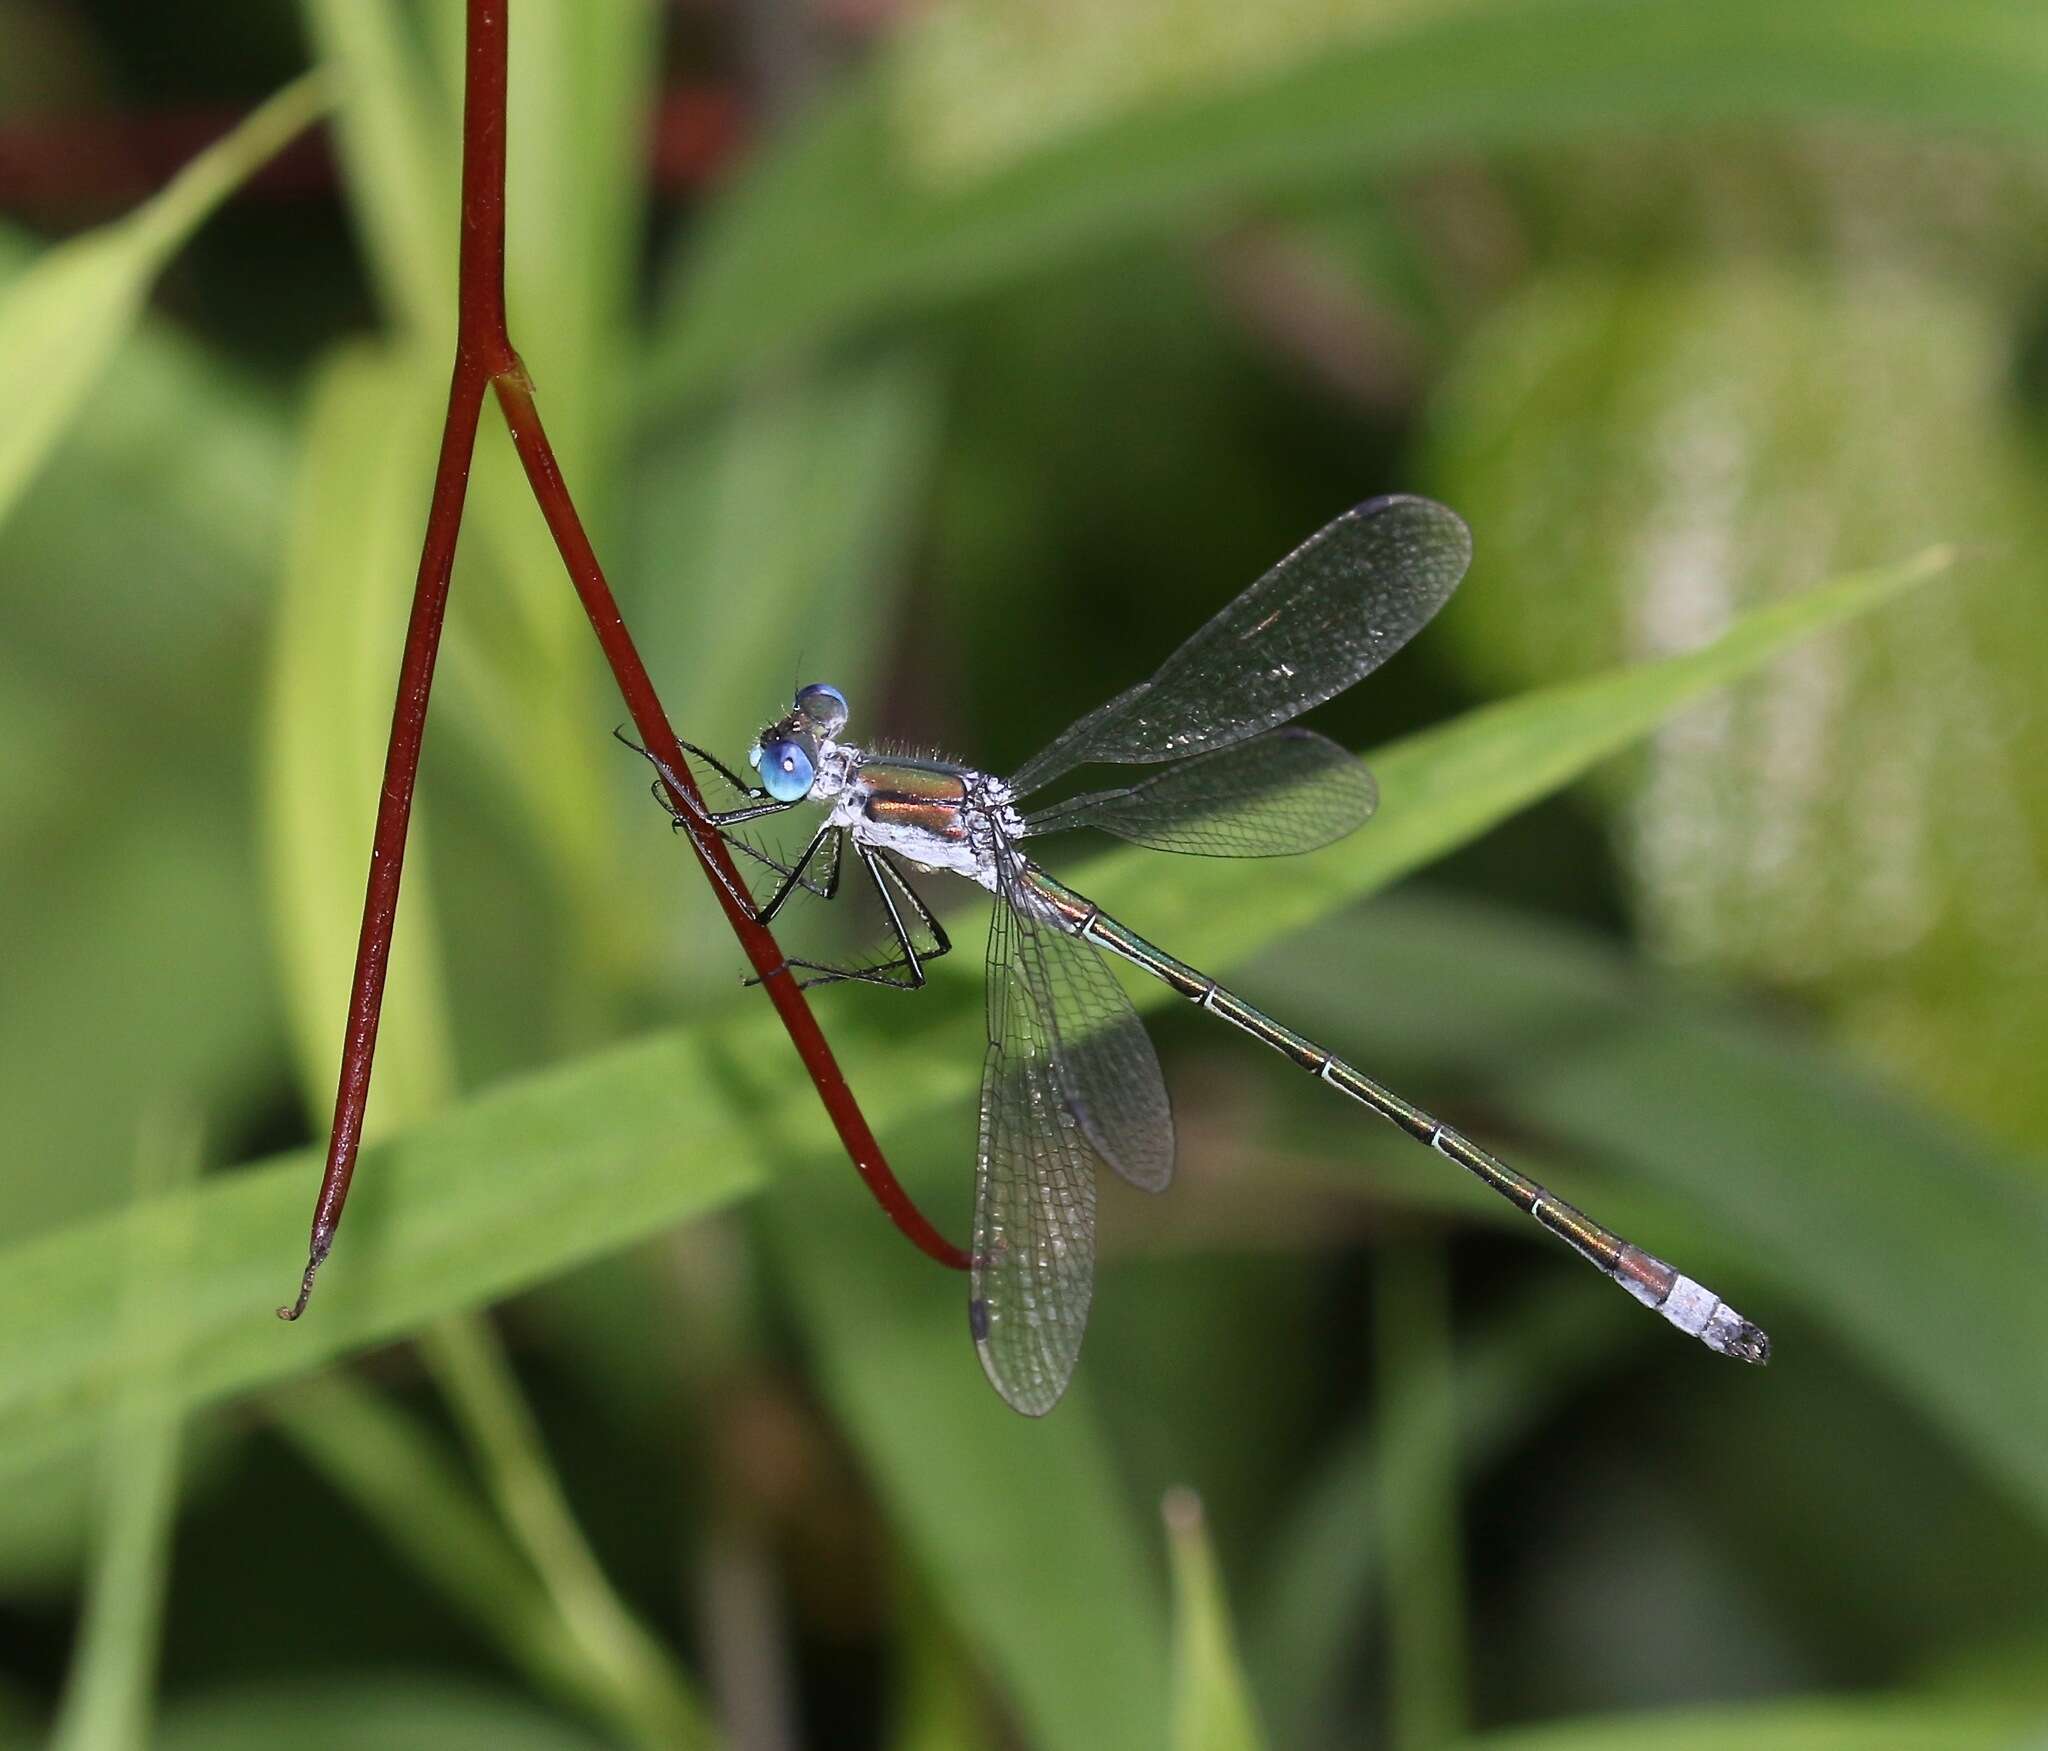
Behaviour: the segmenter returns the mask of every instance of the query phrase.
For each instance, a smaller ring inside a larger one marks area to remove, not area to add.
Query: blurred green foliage
[[[314,65],[334,111],[336,191],[221,198],[273,146],[275,107],[135,213],[41,194],[0,232],[0,969],[0,1736],[185,1746],[731,1744],[1983,1746],[2014,1743],[2048,1715],[2048,1278],[2048,810],[2040,476],[2048,327],[2048,40],[2029,1],[1315,0],[851,9],[515,0],[508,299],[567,473],[678,728],[733,755],[798,678],[843,684],[864,735],[940,744],[1001,769],[1138,673],[1301,534],[1372,491],[1431,490],[1473,522],[1479,559],[1441,628],[1323,722],[1376,757],[1386,803],[1357,841],[1271,867],[1120,854],[1079,868],[1088,890],[1736,1297],[1778,1340],[1761,1376],[1695,1353],[1414,1150],[1187,1013],[1155,1017],[1182,1124],[1182,1184],[1156,1204],[1106,1186],[1096,1325],[1071,1399],[1030,1426],[986,1392],[950,1280],[901,1243],[861,1192],[611,724],[619,713],[502,432],[486,420],[450,611],[359,1192],[308,1321],[272,1323],[303,1246],[451,334],[461,17],[452,0],[245,0],[164,28],[106,5],[0,0],[0,128],[258,99]],[[976,908],[944,890],[963,946],[920,1000],[826,991],[820,1012],[900,1173],[950,1232],[964,1228],[979,1012]],[[644,166],[651,108],[707,81],[739,98],[752,129],[713,189],[656,194]],[[139,1189],[134,1163],[187,1157],[201,1116],[203,1182]]]

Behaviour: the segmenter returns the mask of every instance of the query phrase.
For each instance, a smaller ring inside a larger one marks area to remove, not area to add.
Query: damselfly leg
[[[827,822],[792,862],[785,862],[731,830],[742,823],[787,812],[797,804],[772,799],[697,745],[679,739],[679,746],[704,762],[749,803],[723,812],[698,808],[673,770],[659,757],[615,730],[615,738],[653,764],[659,776],[651,789],[678,831],[717,831],[730,848],[775,872],[780,881],[767,899],[757,904],[741,894],[733,896],[758,923],[772,925],[796,892],[803,891],[830,903],[841,891],[845,829]],[[802,969],[814,975],[799,982],[805,987],[849,980],[914,991],[925,984],[924,966],[950,952],[951,940],[898,862],[884,851],[862,846],[856,853],[880,902],[887,935],[897,952],[881,962],[838,962],[790,956],[776,970]],[[743,981],[750,986],[763,982],[758,975]]]
[[[689,833],[694,838],[706,830],[718,833],[728,846],[788,877],[790,868],[730,830],[745,822],[787,812],[797,804],[768,798],[766,791],[748,784],[716,758],[694,744],[679,739],[677,746],[705,761],[736,792],[753,800],[738,808],[720,811],[705,810],[695,799],[692,789],[662,758],[614,728],[614,738],[649,762],[659,775],[650,790],[669,815],[673,829]],[[758,922],[767,922],[748,895],[732,885],[715,862],[707,864],[741,913]]]
[[[881,905],[886,937],[897,952],[882,961],[827,961],[790,955],[777,970],[801,969],[812,975],[798,981],[803,988],[842,982],[858,982],[905,990],[920,990],[926,982],[925,966],[951,952],[951,938],[895,861],[887,853],[863,848],[856,855],[868,874]],[[820,897],[832,900],[839,890],[836,855],[831,890]],[[756,976],[745,981],[749,986],[762,982]]]

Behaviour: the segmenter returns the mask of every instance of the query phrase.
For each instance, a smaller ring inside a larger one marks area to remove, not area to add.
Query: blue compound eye
[[[810,752],[799,740],[777,737],[758,746],[749,755],[768,794],[778,801],[788,803],[800,801],[809,793],[815,778],[814,762]]]
[[[831,736],[844,726],[849,716],[849,707],[844,695],[835,687],[821,683],[804,686],[795,695],[795,708],[825,735]]]

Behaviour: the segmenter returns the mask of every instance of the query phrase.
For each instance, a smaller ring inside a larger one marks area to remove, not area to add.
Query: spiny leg
[[[701,830],[715,831],[723,842],[781,870],[781,866],[727,833],[729,827],[761,817],[782,813],[798,805],[774,800],[750,800],[747,806],[727,811],[707,811],[693,797],[690,787],[664,760],[614,728],[614,738],[646,759],[661,774],[650,790],[671,817],[672,827],[689,833],[702,852]],[[713,756],[696,745],[679,739],[678,746],[702,759],[743,796],[753,799],[766,799],[768,793],[741,780]],[[705,860],[732,901],[748,918],[761,922],[761,915],[749,897],[729,879],[717,861]]]
[[[670,799],[670,780],[665,777],[654,781],[650,791],[672,817],[673,824],[680,829],[691,830],[700,827],[724,833],[733,826],[756,819],[785,812],[798,804],[772,801],[721,811],[704,810],[683,791],[684,803],[680,810]]]
[[[802,968],[818,976],[800,981],[803,988],[835,982],[862,982],[900,990],[920,990],[926,981],[924,966],[952,951],[950,937],[889,853],[865,847],[858,850],[881,899],[886,920],[899,952],[892,958],[871,966],[846,966],[792,957],[785,960],[783,968]],[[897,895],[907,902],[930,937],[930,945],[920,950],[904,917]]]
[[[707,750],[678,737],[677,744],[680,749],[695,756],[719,774],[735,792],[753,798],[763,798],[767,793],[758,786],[751,784],[734,772]],[[679,795],[688,796],[688,789],[681,784],[673,770],[659,756],[626,736],[621,729],[615,727],[613,732],[615,739],[650,762],[665,779],[675,784]]]
[[[678,746],[705,761],[738,793],[750,800],[743,807],[719,811],[707,810],[693,799],[691,787],[656,753],[630,740],[615,728],[614,737],[652,764],[661,777],[654,793],[678,822],[699,824],[722,832],[726,827],[796,807],[798,802],[785,802],[770,798],[765,790],[748,784],[699,746],[678,738]],[[682,803],[680,808],[664,794],[664,790]]]
[[[769,869],[779,878],[796,877],[798,886],[807,893],[827,901],[835,897],[839,880],[840,858],[837,843],[831,850],[831,868],[825,877],[816,877],[802,871],[800,867],[786,862],[736,833],[728,832],[722,835],[729,849]],[[683,831],[682,822],[671,822],[676,831]]]
[[[783,880],[772,895],[757,910],[755,916],[763,926],[771,925],[790,898],[800,887],[829,901],[836,896],[840,882],[842,828],[832,826],[828,820],[819,830],[792,866],[784,871]],[[829,870],[821,882],[815,885],[804,880],[806,868],[828,846]],[[794,965],[809,964],[786,959],[767,975],[751,976],[742,981],[744,985],[756,985]],[[772,862],[763,855],[762,861]]]
[[[771,924],[800,885],[829,901],[836,896],[839,885],[841,856],[840,843],[844,830],[828,823],[821,828],[792,866],[786,871],[779,887],[758,909],[757,918],[764,925]],[[828,872],[819,886],[813,887],[803,881],[805,869],[828,843],[830,847]]]
[[[910,976],[907,989],[920,989],[925,982],[924,965],[949,953],[952,945],[948,934],[892,855],[879,849],[864,849],[862,855],[903,953],[901,960]],[[904,920],[898,902],[899,895],[914,910],[918,922],[929,935],[929,946],[919,951]]]

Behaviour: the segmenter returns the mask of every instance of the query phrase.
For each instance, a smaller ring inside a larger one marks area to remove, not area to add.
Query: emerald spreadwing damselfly
[[[810,983],[849,979],[915,990],[951,941],[910,881],[908,869],[959,874],[991,891],[997,904],[986,956],[987,1051],[981,1089],[969,1327],[989,1380],[1016,1410],[1041,1416],[1061,1398],[1075,1366],[1094,1292],[1097,1160],[1145,1191],[1164,1190],[1174,1167],[1173,1123],[1157,1055],[1104,953],[1137,967],[1475,1175],[1672,1323],[1723,1355],[1763,1363],[1768,1337],[1704,1286],[1606,1229],[1428,1113],[1143,938],[1041,868],[1022,847],[1042,835],[1089,826],[1155,849],[1206,855],[1261,856],[1311,851],[1351,833],[1374,813],[1378,790],[1366,766],[1334,742],[1289,721],[1369,675],[1426,624],[1460,583],[1471,554],[1469,530],[1450,509],[1415,496],[1387,496],[1357,506],[1305,541],[1190,637],[1151,676],[1078,721],[1007,780],[948,760],[873,752],[842,739],[850,708],[832,685],[805,685],[748,752],[754,783],[685,742],[746,799],[737,807],[676,817],[689,830],[715,829],[779,878],[757,915],[769,923],[799,890],[830,899],[839,892],[846,844],[880,899],[891,940],[886,960],[858,966],[791,959],[782,971]],[[808,803],[828,811],[813,837],[787,863],[731,834],[736,826]],[[1030,810],[1025,801],[1085,765],[1159,767],[1159,771]]]

